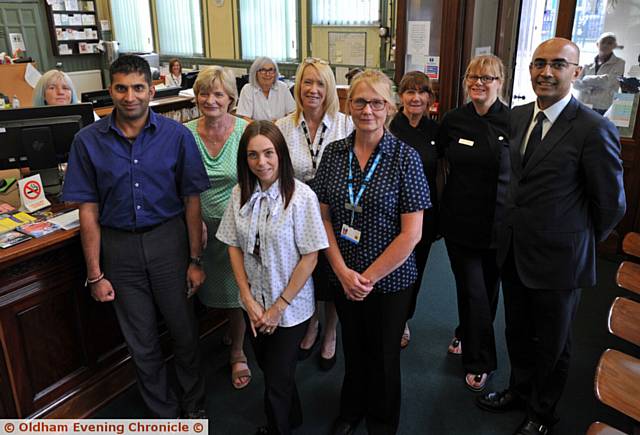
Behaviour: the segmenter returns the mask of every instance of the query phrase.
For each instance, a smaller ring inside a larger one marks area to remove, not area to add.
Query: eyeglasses
[[[386,105],[386,100],[367,100],[358,98],[360,99],[350,100],[351,108],[358,110],[362,110],[368,105],[370,105],[371,109],[375,111],[380,111],[384,109]]]
[[[487,84],[491,83],[495,80],[499,80],[499,77],[494,76],[482,75],[484,76],[472,75],[466,75],[465,77],[466,81],[470,83],[474,83],[480,80],[482,84]]]
[[[306,57],[303,62],[306,64],[313,64],[317,63],[325,65],[329,65],[329,62],[326,61],[320,58],[314,57]]]
[[[267,75],[274,74],[275,72],[275,68],[261,68],[256,72]]]
[[[555,60],[549,61],[538,59],[530,63],[530,67],[540,70],[544,69],[548,65],[554,70],[560,71],[565,69],[569,67],[569,65],[579,66],[579,64],[566,61],[567,60]]]

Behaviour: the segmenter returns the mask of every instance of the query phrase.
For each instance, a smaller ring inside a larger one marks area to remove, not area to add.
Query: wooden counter
[[[78,229],[69,231],[62,230],[0,251],[0,418],[46,417],[51,418],[81,418],[89,415],[135,382],[134,368],[122,337],[112,304],[94,302],[84,285],[85,269]],[[198,306],[201,336],[208,334],[223,322],[220,312]],[[169,357],[170,345],[165,329],[162,325],[165,354]]]

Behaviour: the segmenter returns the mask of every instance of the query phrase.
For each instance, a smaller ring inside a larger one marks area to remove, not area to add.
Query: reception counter
[[[0,418],[81,418],[86,417],[135,382],[134,368],[124,342],[111,304],[94,302],[84,285],[85,269],[78,229],[68,231],[58,231],[40,239],[33,239],[0,252]],[[224,322],[220,312],[198,306],[201,337],[211,332]],[[170,345],[165,329],[161,326],[165,354],[170,358]]]

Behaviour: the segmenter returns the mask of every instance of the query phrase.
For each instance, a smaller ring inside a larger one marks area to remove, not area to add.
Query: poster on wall
[[[430,21],[408,21],[407,40],[407,54],[411,55],[428,56],[429,52],[430,25]]]
[[[14,53],[19,49],[23,51],[26,51],[26,49],[22,33],[9,33],[9,34],[11,53]]]
[[[344,65],[365,66],[366,58],[366,32],[328,32],[329,62],[332,64]]]

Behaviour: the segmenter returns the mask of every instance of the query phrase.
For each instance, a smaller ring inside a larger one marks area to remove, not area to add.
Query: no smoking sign
[[[23,188],[23,192],[26,198],[32,200],[36,199],[40,195],[42,191],[42,187],[40,183],[36,180],[32,180],[26,183],[25,183]]]

